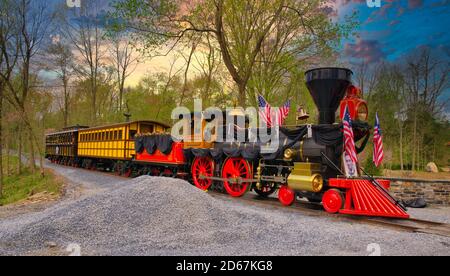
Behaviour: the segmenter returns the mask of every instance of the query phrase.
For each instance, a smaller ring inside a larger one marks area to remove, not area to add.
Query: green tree
[[[182,39],[198,39],[204,38],[203,34],[208,34],[214,37],[222,56],[222,60],[235,84],[238,90],[238,97],[240,106],[246,106],[248,99],[247,88],[256,70],[273,75],[274,69],[264,69],[268,67],[283,67],[284,73],[292,66],[298,66],[296,61],[284,67],[279,65],[287,60],[300,61],[313,57],[318,53],[322,55],[331,52],[333,46],[352,28],[352,24],[334,24],[328,17],[323,8],[330,1],[324,0],[304,1],[296,0],[251,0],[247,1],[235,0],[209,0],[196,2],[184,1],[152,0],[150,1],[138,0],[115,1],[113,17],[122,19],[116,26],[116,30],[129,29],[138,41],[142,42],[143,50],[152,50],[163,43],[171,43],[170,49],[174,48]],[[273,77],[281,79],[285,74],[281,72]]]

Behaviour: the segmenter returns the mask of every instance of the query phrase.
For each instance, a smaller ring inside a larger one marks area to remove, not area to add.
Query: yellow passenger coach
[[[170,126],[156,121],[133,121],[135,122],[130,122],[105,126],[84,129],[79,131],[78,144],[78,156],[99,159],[126,160],[131,160],[135,153],[134,137],[138,134],[145,134],[164,133],[169,130]]]

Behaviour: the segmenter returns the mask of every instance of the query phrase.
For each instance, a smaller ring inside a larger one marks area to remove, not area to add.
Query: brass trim
[[[304,161],[304,148],[303,150],[304,145],[304,141],[303,139],[300,143],[300,160],[303,161]]]

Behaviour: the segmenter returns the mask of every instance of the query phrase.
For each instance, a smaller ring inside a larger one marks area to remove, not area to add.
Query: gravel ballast
[[[141,177],[133,180],[123,181],[110,178],[113,189],[105,189],[77,199],[63,201],[41,212],[22,215],[0,221],[0,255],[48,254],[48,244],[56,245],[63,252],[68,245],[74,243],[80,245],[82,254],[95,255],[368,255],[367,246],[373,243],[379,244],[383,255],[450,255],[450,238],[424,234],[413,234],[324,217],[308,217],[299,212],[286,211],[282,209],[269,209],[246,204],[232,199],[224,199],[213,197],[182,180],[148,177]]]

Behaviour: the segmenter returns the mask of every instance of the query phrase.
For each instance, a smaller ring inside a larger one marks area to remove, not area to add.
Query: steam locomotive
[[[79,126],[46,135],[46,157],[55,163],[95,170],[101,169],[125,176],[147,175],[182,178],[190,181],[198,188],[204,190],[220,190],[234,197],[240,197],[251,191],[262,197],[268,197],[276,193],[281,204],[289,206],[301,197],[311,202],[321,203],[327,212],[355,215],[403,218],[409,218],[405,208],[388,193],[390,181],[377,180],[370,176],[361,176],[362,167],[349,168],[344,156],[342,124],[336,122],[336,114],[339,107],[341,120],[347,107],[353,122],[353,127],[358,154],[363,152],[370,137],[371,129],[367,123],[368,115],[367,102],[362,99],[361,91],[351,83],[353,71],[343,68],[318,68],[306,72],[306,85],[319,111],[319,125],[299,124],[293,127],[277,129],[276,136],[279,143],[273,151],[267,152],[263,150],[264,142],[259,139],[259,129],[246,128],[237,130],[235,123],[241,118],[246,121],[245,113],[226,114],[227,120],[216,120],[203,112],[180,118],[188,130],[200,127],[200,131],[194,131],[184,134],[184,139],[175,139],[167,132],[171,126],[153,121],[140,121],[93,128]],[[223,141],[221,135],[228,135],[230,130],[241,131],[245,141]],[[216,126],[205,131],[211,124]]]

